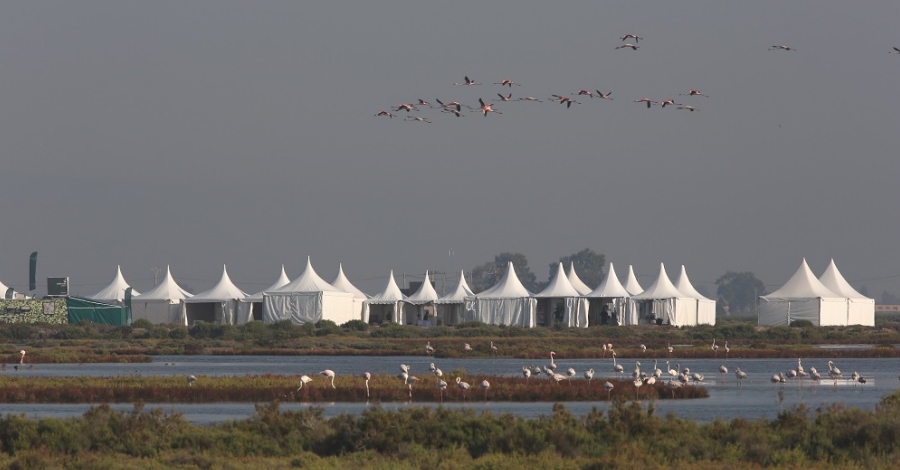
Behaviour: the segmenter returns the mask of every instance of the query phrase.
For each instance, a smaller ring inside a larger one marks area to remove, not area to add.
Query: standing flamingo
[[[643,385],[643,381],[639,378],[635,378],[633,382],[633,383],[635,387],[636,394],[635,396],[638,400],[640,387]]]
[[[412,384],[418,381],[419,380],[417,377],[413,376],[408,376],[406,383],[408,387],[409,391],[409,398],[412,399]]]
[[[191,385],[198,379],[193,375],[188,375],[187,378],[187,382],[189,385],[189,387],[193,386]]]
[[[439,390],[440,400],[442,404],[443,401],[443,391],[447,389],[447,384],[446,382],[442,380],[438,380],[435,384],[435,388]]]
[[[722,379],[722,383],[724,384],[725,380],[725,376],[728,372],[728,370],[724,365],[720,365],[719,371],[721,375]]]
[[[462,382],[460,377],[456,377],[456,380],[457,388],[461,390],[463,394],[463,400],[465,401],[466,392],[470,387],[470,385],[466,382]]]
[[[428,341],[425,347],[425,350],[426,354],[430,355],[434,355],[435,349],[431,346],[430,341]]]
[[[296,390],[299,391],[303,388],[303,385],[313,381],[313,379],[307,375],[302,375],[300,378],[300,387]]]
[[[325,370],[319,372],[319,375],[321,375],[327,378],[331,378],[331,384],[333,388],[336,388],[334,384],[335,374],[335,372],[331,370]]]
[[[652,373],[652,377],[660,378],[662,374],[662,372],[658,367],[658,362],[655,358],[654,361],[654,369]]]
[[[728,341],[726,339],[724,346],[725,356],[726,360],[728,360],[728,356],[730,349],[728,345]]]
[[[747,378],[747,374],[744,372],[738,367],[739,368],[736,368],[734,372],[736,377],[739,382],[739,387],[742,387],[742,381]]]
[[[370,396],[370,394],[369,383],[371,379],[371,376],[370,372],[366,372],[362,375],[365,379],[365,383],[367,395],[367,400]]]
[[[526,379],[526,385],[532,373],[530,369],[526,366],[523,366],[522,369],[522,373],[523,375]]]
[[[714,353],[714,357],[717,357],[717,352],[719,348],[716,344],[716,340],[714,337],[712,344],[710,348]]]
[[[673,352],[674,348],[668,343],[667,344],[667,352],[670,357]]]
[[[483,380],[480,385],[481,387],[484,391],[484,401],[487,401],[487,397],[488,389],[490,388],[490,384],[488,380]]]
[[[841,377],[842,375],[841,370],[834,366],[832,361],[828,361],[829,370],[829,374],[830,376],[834,381],[834,385],[836,386],[837,379]]]
[[[571,367],[567,369],[567,378],[569,381],[569,383],[571,383],[570,379],[576,375],[576,372],[573,367],[572,369]]]
[[[647,346],[645,344],[641,344],[640,347],[642,353],[646,353],[647,349]]]
[[[617,356],[615,352],[612,353],[613,362],[614,362],[613,366],[613,370],[618,374],[618,373],[622,373],[624,372],[624,368],[623,366],[616,363],[616,356]]]
[[[20,359],[20,364],[24,364],[24,358],[26,354],[26,352],[23,348],[23,350],[19,350],[21,351],[19,352],[21,356]]]
[[[584,372],[584,377],[590,382],[593,378],[595,372],[593,368],[591,368]]]
[[[607,381],[603,384],[603,388],[607,391],[608,396],[608,400],[610,400],[611,394],[612,389],[613,391],[614,385],[608,381]]]
[[[469,343],[464,343],[464,352],[467,354],[473,350]]]
[[[676,381],[671,380],[667,382],[666,387],[667,388],[671,391],[672,397],[674,400],[675,389],[679,389],[683,386],[680,382],[676,382]]]
[[[558,367],[557,366],[554,361],[554,357],[556,353],[554,351],[550,351],[550,364],[546,367],[552,371],[556,369]]]

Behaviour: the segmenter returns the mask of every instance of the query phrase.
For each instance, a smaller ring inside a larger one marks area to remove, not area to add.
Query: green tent
[[[83,298],[70,297],[66,299],[68,314],[68,324],[75,324],[85,321],[98,324],[113,325],[129,325],[131,322],[131,310],[129,307],[105,303]]]

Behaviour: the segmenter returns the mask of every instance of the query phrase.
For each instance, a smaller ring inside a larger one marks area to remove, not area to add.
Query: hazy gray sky
[[[330,2],[205,0],[136,2],[82,0],[7,2],[0,8],[0,228],[0,282],[25,288],[29,252],[39,250],[39,292],[47,276],[70,276],[73,292],[90,294],[105,286],[120,263],[126,278],[140,291],[152,286],[151,268],[171,265],[175,279],[197,291],[212,286],[225,263],[237,286],[253,293],[274,281],[282,264],[296,277],[309,255],[321,276],[331,280],[341,261],[349,278],[369,293],[382,289],[388,273],[470,269],[503,251],[523,252],[540,278],[546,278],[548,262],[590,246],[623,271],[632,263],[639,274],[655,275],[662,261],[673,276],[681,263],[698,286],[713,281],[727,270],[752,271],[768,285],[783,284],[805,256],[818,275],[833,256],[847,279],[878,297],[884,289],[900,294],[897,236],[900,231],[897,87],[900,56],[887,53],[900,43],[898,1],[611,2],[577,1]],[[372,116],[378,111],[418,99],[457,100],[473,106],[502,92],[545,99],[584,88],[612,92],[613,101],[584,98],[569,110],[555,103],[499,103],[500,114],[459,118],[430,109],[420,111],[432,124]],[[669,98],[698,107],[698,112],[645,107],[632,100]],[[639,50],[614,50],[625,32],[643,36]],[[452,86],[467,74],[484,86]],[[491,84],[505,77],[523,85],[510,89]],[[677,96],[697,87],[711,98]],[[768,51],[775,44],[790,45],[795,51]]]

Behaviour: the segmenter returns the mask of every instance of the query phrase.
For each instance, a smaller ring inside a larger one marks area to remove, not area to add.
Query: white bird
[[[641,374],[640,367],[641,363],[638,361],[636,361],[635,364],[635,368],[632,375],[633,375],[633,378],[639,378]]]
[[[490,343],[490,348],[493,355],[498,355],[499,357],[499,352],[498,348],[494,345],[492,341]]]
[[[571,367],[567,369],[567,379],[569,379],[569,380],[576,375],[576,372],[573,367],[572,369]]]
[[[198,379],[193,375],[188,375],[187,378],[187,384],[188,382],[189,386],[192,386],[193,382],[194,382]]]
[[[616,50],[626,48],[631,48],[632,50],[636,50],[640,47],[639,46],[628,43],[625,43],[615,48]]]
[[[613,370],[617,373],[622,373],[625,371],[624,370],[623,366],[616,363],[616,356],[617,356],[615,352],[613,352],[612,355],[614,364],[613,366]]]
[[[607,381],[603,384],[603,388],[607,391],[608,395],[608,401],[610,398],[611,392],[614,388],[614,385],[608,381]]]
[[[467,353],[472,351],[473,350],[469,343],[464,343],[464,351]]]
[[[842,376],[840,369],[839,369],[833,365],[833,361],[828,361],[829,371],[829,375],[834,381],[835,387],[836,385],[836,380]]]
[[[462,382],[460,377],[456,377],[456,380],[457,388],[462,391],[464,402],[465,400],[466,392],[470,387],[470,385],[466,382]]]
[[[726,339],[724,347],[726,361],[728,358],[728,354],[730,350],[730,349],[728,346],[728,342]],[[692,111],[695,109],[691,108],[691,112]]]
[[[698,372],[696,372],[692,375],[692,379],[694,383],[702,382],[704,379],[705,378],[703,374]]]
[[[481,387],[484,391],[484,398],[485,402],[487,399],[487,395],[489,387],[490,389],[490,384],[488,380],[483,380],[480,385]]]
[[[439,379],[443,377],[443,373],[441,369],[436,367],[433,373]]]
[[[379,111],[379,112],[375,114],[376,118],[378,116],[386,116],[390,118],[393,118],[393,114],[390,112],[382,110]]]
[[[525,97],[521,97],[516,100],[518,101],[532,101],[543,102],[542,100],[529,96]]]
[[[656,101],[652,100],[648,98],[642,98],[638,100],[634,100],[634,102],[641,103],[646,103],[647,108],[649,108],[653,105],[659,103]]]
[[[860,377],[860,373],[859,375],[858,372],[854,371],[851,376],[851,379],[853,382],[857,382]]]
[[[644,383],[647,385],[652,386],[656,383],[657,379],[655,376],[650,376],[644,379]]]
[[[667,343],[667,351],[670,356],[672,354],[674,349],[671,345]]]
[[[411,400],[412,396],[412,384],[418,381],[419,380],[417,377],[413,376],[408,376],[407,380],[405,382],[408,387],[409,391],[409,397]]]
[[[370,372],[366,372],[362,375],[365,379],[365,383],[367,394],[367,398],[371,397],[370,396],[369,383],[371,379],[371,375]]]
[[[398,105],[394,112],[398,112],[404,109],[407,113],[413,110],[414,109],[418,110],[417,109],[415,105],[411,103],[403,103],[399,105]]]
[[[432,123],[432,122],[425,118],[421,116],[407,116],[404,120],[404,121],[417,122]]]
[[[443,103],[440,99],[436,99],[436,101],[440,106],[446,110],[447,109],[451,109],[455,108],[457,112],[461,111],[462,104],[456,101],[452,101],[445,103]]]
[[[646,345],[642,344],[641,343],[640,348],[642,351],[642,353],[646,353],[647,348]]]
[[[635,378],[633,382],[633,383],[635,387],[636,395],[636,400],[639,395],[639,390],[642,385],[643,385],[643,381],[639,378]]]
[[[670,374],[670,378],[674,378],[678,376],[679,375],[679,371],[675,369],[670,368],[670,361],[666,361],[666,364],[668,371],[669,376]],[[680,370],[680,366],[679,364],[679,368]]]
[[[435,384],[435,388],[439,390],[440,398],[442,404],[443,398],[443,391],[447,389],[447,384],[446,382],[442,380],[438,380]]]
[[[584,377],[590,382],[593,378],[595,372],[593,368],[591,368],[584,372]]]
[[[494,100],[492,101],[497,101],[506,102],[511,101],[511,93],[504,95],[498,93],[498,95],[500,99],[498,100]]]
[[[481,85],[481,83],[476,83],[475,81],[471,79],[467,76],[465,76],[464,79],[464,83],[454,83],[454,85],[460,86],[464,86]]]
[[[739,368],[736,368],[734,372],[736,377],[739,382],[739,386],[742,386],[742,383],[743,379],[747,378],[747,374],[744,372],[738,367]]]
[[[554,361],[554,357],[556,353],[554,351],[550,351],[550,364],[546,367],[551,370],[555,370],[557,367]]]
[[[431,346],[430,341],[428,341],[425,347],[425,350],[426,354],[433,355],[435,351],[433,347]]]
[[[672,398],[674,399],[675,390],[680,388],[682,387],[681,383],[670,380],[671,381],[667,382],[666,387],[670,390],[672,394]]]
[[[20,350],[20,352],[19,352],[21,356],[20,360],[20,364],[24,364],[24,358],[26,354],[26,351],[24,350]]]
[[[591,91],[583,89],[580,89],[577,93],[573,93],[573,95],[586,95],[593,99],[594,97],[593,93]]]
[[[675,106],[681,106],[681,104],[679,103],[675,103],[674,99],[670,98],[671,99],[667,99],[660,102],[661,107],[664,108],[668,105]]]
[[[526,385],[532,373],[531,369],[523,365],[522,370],[523,375],[526,379]]]
[[[318,373],[321,375],[327,378],[331,378],[331,384],[333,388],[336,388],[334,384],[335,374],[335,372],[331,370],[324,370]]]
[[[714,337],[713,342],[710,348],[714,353],[714,357],[717,357],[717,352],[719,348],[715,343],[716,343],[716,339]]]
[[[433,372],[435,371],[436,367],[436,366],[433,362],[429,364],[429,370]]]
[[[820,381],[821,377],[821,376],[817,371],[815,367],[811,367],[809,373],[812,380],[818,383]]]
[[[722,377],[722,381],[724,384],[725,380],[725,376],[728,372],[728,370],[724,365],[720,365],[719,371]]]
[[[795,370],[788,370],[786,377],[792,379],[797,377],[797,371]]]
[[[658,367],[658,362],[655,358],[654,361],[654,369],[651,375],[657,378],[661,378],[662,372]]]
[[[302,375],[300,378],[300,387],[296,390],[300,391],[303,387],[303,385],[313,381],[313,379],[307,375]]]
[[[402,372],[408,373],[410,369],[410,366],[406,364],[400,364],[399,367]]]

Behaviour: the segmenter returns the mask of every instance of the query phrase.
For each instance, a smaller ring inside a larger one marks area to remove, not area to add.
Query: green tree
[[[766,294],[765,285],[751,272],[740,272],[728,271],[716,280],[717,290],[717,294],[720,300],[725,302],[730,312],[751,312],[755,310],[757,297]]]
[[[562,263],[564,270],[568,270],[570,264],[574,263],[575,270],[579,278],[591,288],[598,286],[605,276],[605,256],[596,252],[588,248],[586,248],[576,253],[558,259]],[[549,280],[555,276],[559,263],[554,262],[549,264]]]
[[[540,286],[537,281],[534,273],[530,270],[526,256],[520,253],[504,252],[495,256],[494,261],[485,263],[472,269],[472,285],[470,286],[476,293],[481,292],[495,285],[503,276],[506,272],[508,263],[512,262],[517,276],[527,290],[533,292],[537,292]]]

